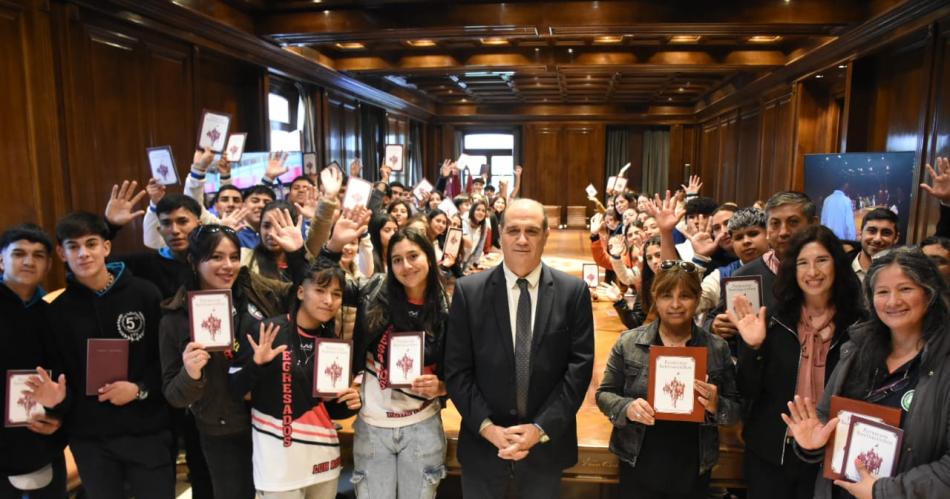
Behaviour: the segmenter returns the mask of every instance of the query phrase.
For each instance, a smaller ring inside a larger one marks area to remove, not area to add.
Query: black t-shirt
[[[893,373],[889,373],[885,362],[881,363],[872,379],[872,389],[866,400],[879,405],[901,409],[901,426],[909,409],[920,374],[921,354],[919,353],[914,358],[897,368]]]

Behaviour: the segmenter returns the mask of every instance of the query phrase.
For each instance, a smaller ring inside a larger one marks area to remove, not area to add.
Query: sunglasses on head
[[[675,268],[678,268],[688,273],[694,273],[698,271],[698,267],[691,262],[678,260],[665,260],[660,263],[659,269],[663,271],[668,271]]]
[[[206,225],[200,225],[194,232],[192,237],[198,238],[205,234],[212,234],[223,231],[224,232],[232,235],[236,235],[236,232],[231,228],[227,226],[218,224],[208,224]]]

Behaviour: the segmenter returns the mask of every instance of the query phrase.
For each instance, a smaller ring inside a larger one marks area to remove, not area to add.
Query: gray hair
[[[746,207],[735,211],[727,224],[727,230],[731,233],[741,229],[752,227],[758,227],[765,228],[767,220],[765,212],[757,208],[751,207]]]
[[[800,205],[805,217],[812,218],[816,216],[817,209],[815,203],[805,194],[801,192],[791,191],[783,191],[772,195],[768,200],[765,206],[765,211],[767,216],[772,210],[784,205],[791,204]]]

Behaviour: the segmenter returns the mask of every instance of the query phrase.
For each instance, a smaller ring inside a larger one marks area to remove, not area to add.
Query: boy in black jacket
[[[0,351],[0,377],[10,370],[32,370],[41,367],[58,371],[59,366],[46,313],[47,305],[42,298],[45,293],[40,285],[51,265],[52,243],[48,235],[34,224],[22,224],[6,230],[0,237],[0,315],[4,320],[4,326],[0,331],[0,340],[4,346]],[[18,499],[24,496],[24,490],[29,490],[29,497],[36,499],[66,498],[66,488],[63,432],[57,432],[61,423],[59,417],[46,408],[45,414],[34,416],[26,427],[0,427],[0,499]],[[0,400],[8,401],[7,386],[5,382],[0,387]],[[36,401],[32,393],[25,396]]]
[[[128,482],[137,499],[169,499],[174,497],[175,479],[167,407],[162,396],[158,336],[160,292],[153,284],[133,276],[122,263],[105,263],[111,249],[108,226],[102,218],[90,213],[76,212],[66,216],[57,224],[58,254],[69,265],[67,288],[50,306],[50,317],[68,385],[63,403],[69,440],[84,486],[89,496],[98,499],[124,499],[124,483]],[[126,339],[129,343],[128,380],[109,383],[98,389],[98,396],[85,396],[87,343],[90,338]],[[58,384],[47,380],[49,390]]]

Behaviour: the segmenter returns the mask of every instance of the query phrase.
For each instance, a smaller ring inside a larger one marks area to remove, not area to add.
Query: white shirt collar
[[[525,278],[528,282],[529,289],[533,289],[537,287],[540,279],[541,270],[543,265],[539,264],[536,268],[531,271]],[[502,264],[506,282],[506,284],[509,289],[513,289],[517,288],[517,281],[519,277],[511,271],[504,261]]]

